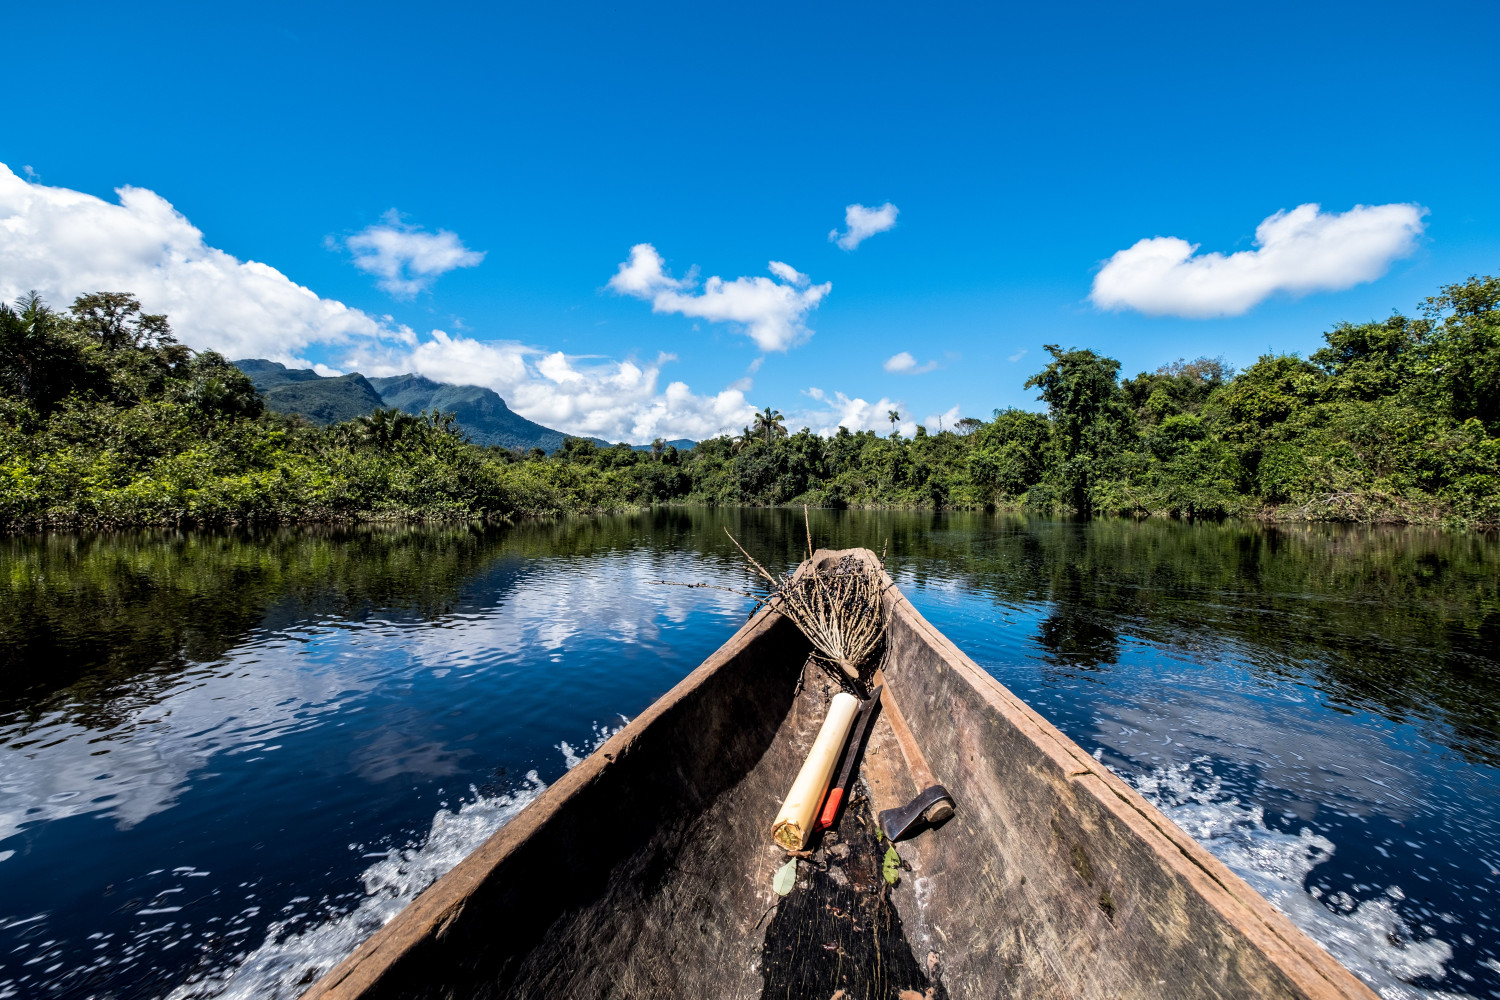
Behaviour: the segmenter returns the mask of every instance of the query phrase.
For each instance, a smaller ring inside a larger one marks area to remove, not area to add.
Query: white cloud
[[[402,222],[398,213],[393,209],[386,213],[383,223],[371,226],[348,238],[344,244],[352,254],[355,266],[378,277],[378,287],[398,298],[410,298],[429,287],[441,275],[455,269],[477,266],[484,259],[485,253],[468,249],[455,233],[446,230],[430,233]]]
[[[1423,230],[1426,209],[1416,204],[1358,205],[1345,213],[1323,213],[1318,204],[1304,204],[1290,211],[1280,211],[1260,222],[1255,235],[1256,249],[1232,253],[1197,254],[1198,246],[1176,237],[1146,238],[1112,255],[1095,278],[1090,299],[1097,307],[1110,310],[1133,309],[1147,314],[1200,318],[1240,315],[1275,293],[1301,294],[1340,290],[1381,277],[1394,260],[1412,253]]]
[[[924,423],[930,433],[939,433],[943,431],[954,431],[958,422],[962,417],[960,406],[956,405],[940,414],[930,414]]]
[[[670,277],[665,271],[664,262],[651,243],[639,243],[631,248],[628,260],[620,264],[616,273],[606,285],[618,293],[650,300],[658,292],[680,288],[684,283]]]
[[[896,425],[902,434],[909,437],[915,433],[916,424],[906,412],[903,403],[883,397],[873,402],[836,391],[830,394],[819,388],[811,387],[804,394],[824,405],[794,412],[787,418],[788,427],[808,427],[821,436],[833,436],[841,425],[852,431],[872,430],[882,434],[889,434],[892,428],[888,413],[894,409],[902,414]]]
[[[482,341],[436,329],[413,350],[354,351],[343,362],[344,367],[373,376],[391,375],[414,371],[440,382],[486,386],[501,395],[513,410],[536,422],[571,433],[614,441],[647,442],[656,437],[701,439],[737,429],[751,419],[757,408],[746,401],[744,388],[734,384],[713,395],[696,395],[680,380],[659,389],[661,368],[676,356],[663,353],[650,363],[573,356],[515,342]]]
[[[62,308],[80,294],[107,289],[135,293],[147,311],[168,314],[178,338],[193,348],[218,350],[233,359],[263,357],[300,367],[311,367],[300,355],[314,345],[340,354],[337,367],[318,365],[319,372],[360,371],[370,376],[417,372],[441,381],[485,385],[498,391],[518,414],[570,433],[643,443],[656,436],[701,438],[743,426],[755,411],[737,388],[699,397],[678,381],[658,390],[660,367],[674,359],[665,353],[651,363],[570,357],[538,347],[451,335],[438,329],[423,337],[388,317],[377,317],[315,294],[266,264],[238,259],[205,243],[202,233],[164,199],[147,189],[121,187],[117,205],[84,193],[29,183],[0,163],[0,300],[12,300],[32,288]]]
[[[899,208],[888,202],[876,208],[870,208],[857,203],[846,206],[845,224],[848,229],[842,234],[836,229],[830,231],[828,239],[845,250],[852,251],[863,241],[871,236],[891,229],[895,226]]]
[[[1028,349],[1022,348],[1015,353],[1008,356],[1008,360],[1013,363],[1021,360],[1028,353]]]
[[[180,340],[196,348],[218,350],[232,358],[261,357],[298,364],[300,353],[313,343],[341,344],[359,340],[414,346],[417,336],[409,328],[320,297],[266,264],[238,259],[205,243],[202,232],[153,191],[127,186],[117,189],[118,205],[78,191],[29,183],[0,163],[0,299],[10,300],[34,288],[55,305],[65,307],[78,295],[103,290],[132,292],[149,312],[167,313]]]
[[[768,263],[779,282],[765,277],[740,277],[728,283],[716,275],[707,279],[699,292],[692,271],[684,280],[670,277],[659,254],[650,243],[633,245],[628,260],[621,264],[606,286],[617,292],[651,301],[654,313],[675,313],[712,322],[739,323],[762,351],[785,351],[812,336],[805,319],[831,289],[831,282],[811,286],[809,278],[779,260]]]
[[[903,351],[887,359],[883,364],[884,370],[890,373],[912,375],[923,374],[934,370],[940,366],[936,360],[930,360],[923,364],[918,364],[914,356],[909,352]]]
[[[784,262],[772,260],[768,265],[768,269],[780,279],[796,287],[806,287],[810,282],[810,278]]]

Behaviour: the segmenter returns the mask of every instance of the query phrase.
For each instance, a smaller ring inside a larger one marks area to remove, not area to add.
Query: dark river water
[[[250,534],[139,534],[0,539],[0,997],[293,997],[616,728],[669,688],[745,621],[749,601],[718,590],[652,586],[657,579],[744,587],[750,580],[722,529],[727,525],[771,567],[791,566],[803,544],[800,511],[668,509],[632,516],[531,523],[511,528],[377,528]],[[1028,520],[1012,516],[813,512],[818,544],[889,546],[888,566],[918,609],[980,664],[1129,781],[1385,997],[1500,996],[1500,543],[1492,536],[1434,531]]]

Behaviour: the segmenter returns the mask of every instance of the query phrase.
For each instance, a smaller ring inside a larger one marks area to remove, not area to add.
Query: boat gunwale
[[[1068,781],[1085,788],[1102,807],[1136,833],[1163,863],[1180,875],[1234,928],[1312,998],[1379,1000],[1379,996],[1252,887],[1129,785],[973,660],[924,617],[886,573],[891,615],[899,615],[994,709],[1059,766]],[[827,553],[831,558],[857,552],[878,565],[875,555],[865,548]],[[900,684],[899,665],[886,673]]]
[[[530,837],[543,828],[578,791],[605,776],[605,772],[628,753],[635,742],[653,723],[704,685],[714,674],[777,625],[782,616],[766,605],[749,618],[728,640],[674,686],[550,786],[460,862],[426,888],[415,899],[318,980],[300,998],[304,1000],[360,995],[408,952],[430,936],[439,936],[458,918],[471,894]]]

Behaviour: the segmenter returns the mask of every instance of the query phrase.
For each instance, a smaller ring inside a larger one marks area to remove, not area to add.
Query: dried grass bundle
[[[750,564],[769,585],[770,593],[761,600],[792,621],[814,645],[816,659],[842,683],[852,681],[866,684],[874,669],[872,657],[883,639],[886,621],[882,597],[886,586],[881,566],[849,554],[834,564],[810,568],[799,575],[793,570],[780,577],[773,576],[725,528],[727,534]],[[810,527],[807,523],[808,559],[813,555]]]

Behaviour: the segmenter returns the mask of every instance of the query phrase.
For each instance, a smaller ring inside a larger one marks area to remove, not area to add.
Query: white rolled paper
[[[773,841],[788,851],[802,850],[813,831],[816,818],[827,792],[829,784],[859,707],[858,698],[846,692],[840,692],[832,698],[827,715],[804,764],[798,774],[773,824]]]

